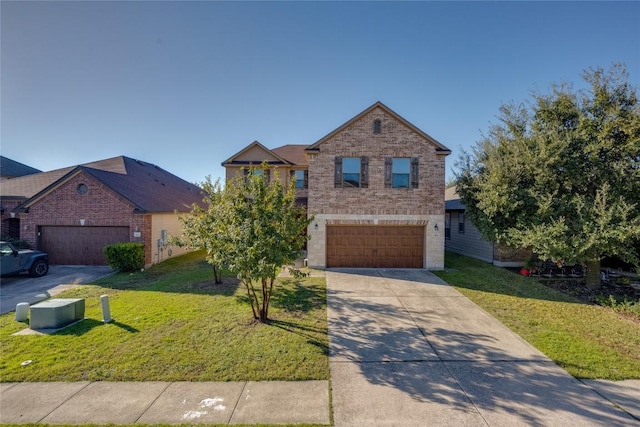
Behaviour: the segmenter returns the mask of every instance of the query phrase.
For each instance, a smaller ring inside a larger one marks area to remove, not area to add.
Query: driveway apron
[[[422,270],[336,269],[327,272],[330,361],[334,421],[336,426],[386,425],[391,426],[512,426],[516,425],[577,426],[603,425],[612,426],[638,425],[637,421],[564,371],[536,349],[432,273]]]

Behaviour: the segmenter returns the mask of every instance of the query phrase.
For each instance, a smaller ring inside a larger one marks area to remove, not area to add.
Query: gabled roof
[[[171,212],[176,211],[185,212],[190,210],[193,203],[199,203],[202,199],[200,188],[152,164],[122,156],[113,158],[43,173],[2,181],[1,190],[2,197],[15,196],[28,198],[18,209],[27,209],[34,203],[41,199],[72,178],[83,172],[91,176],[134,205],[136,210],[140,212]]]
[[[47,172],[42,172],[26,176],[9,179],[0,183],[0,195],[3,197],[22,197],[30,198],[50,186],[76,168],[77,167],[71,166]],[[82,165],[84,166],[121,173],[126,173],[126,169],[124,165],[123,157],[114,157],[116,158],[107,159],[89,163]]]
[[[0,176],[4,178],[11,178],[23,176],[41,172],[41,171],[35,168],[26,165],[3,156],[0,156]]]
[[[319,149],[319,146],[349,126],[377,108],[384,110],[388,114],[415,132],[434,145],[437,151],[441,154],[447,155],[451,153],[451,150],[406,120],[381,102],[379,101],[368,108],[331,132],[307,148],[308,151],[315,151]]]
[[[307,165],[307,160],[305,150],[309,145],[298,145],[290,144],[286,145],[272,149],[271,151],[289,162],[294,165]]]
[[[279,155],[273,150],[269,149],[257,141],[255,141],[250,144],[223,162],[222,161],[222,166],[231,165],[244,165],[255,164],[257,161],[240,160],[239,157],[253,149],[256,148],[265,152],[265,154],[270,155],[276,159],[275,161],[269,161],[268,164],[282,164],[289,165],[292,163],[287,160]]]

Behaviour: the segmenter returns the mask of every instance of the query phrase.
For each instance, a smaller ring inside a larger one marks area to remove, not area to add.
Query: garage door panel
[[[129,227],[55,226],[41,226],[40,246],[42,250],[49,254],[49,260],[51,264],[66,265],[106,265],[107,261],[103,251],[103,247],[117,242],[129,242]]]
[[[327,231],[327,267],[334,267],[419,268],[423,268],[424,238],[424,227],[418,226],[328,226]]]

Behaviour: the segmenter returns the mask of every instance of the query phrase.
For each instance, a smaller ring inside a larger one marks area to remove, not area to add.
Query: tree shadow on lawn
[[[135,328],[125,324],[118,322],[114,320],[111,322],[105,323],[101,321],[88,318],[86,318],[81,321],[55,332],[55,335],[66,335],[81,336],[95,328],[108,325],[112,325],[120,328],[130,333],[137,333],[140,331]]]
[[[118,290],[148,291],[157,292],[180,293],[202,295],[210,295],[233,296],[236,292],[239,286],[239,280],[234,277],[222,277],[222,283],[216,283],[212,275],[206,280],[200,280],[184,279],[179,277],[173,278],[165,278],[157,274],[153,274],[145,276],[146,272],[139,272],[128,275],[129,277],[124,273],[120,273],[102,282],[96,283],[101,287]]]
[[[303,322],[298,323],[294,321],[277,319],[278,311],[286,313],[287,317],[301,317],[306,313],[315,310],[320,310],[326,308],[326,290],[325,286],[313,284],[305,284],[301,280],[291,279],[284,279],[274,285],[270,306],[269,318],[266,324],[279,328],[306,338],[309,343],[319,348],[323,355],[328,355],[329,351],[327,343],[317,340],[317,334],[326,335],[328,329],[324,328],[304,325]],[[237,295],[236,300],[250,306],[248,295]]]
[[[296,323],[274,319],[270,319],[268,323],[270,325],[301,336],[306,339],[308,343],[317,347],[320,349],[323,355],[328,356],[329,354],[329,346],[324,342],[318,340],[313,334],[326,334],[327,330],[323,328],[304,326]]]
[[[302,283],[300,280],[290,279],[283,279],[280,284],[276,284],[271,300],[273,305],[288,311],[296,311],[307,312],[312,310],[321,308],[326,306],[326,287],[319,285]]]
[[[298,313],[307,313],[314,310],[326,308],[326,289],[324,286],[312,284],[306,284],[299,280],[293,279],[285,279],[275,283],[270,302],[270,313],[272,313],[272,309],[277,308],[293,314]],[[250,305],[249,298],[246,293],[236,296],[237,301]],[[261,284],[257,282],[254,286],[259,297],[261,297]]]
[[[437,276],[450,285],[459,288],[515,297],[576,304],[585,304],[585,302],[574,296],[546,286],[540,282],[542,278],[524,276],[504,268],[499,267],[477,260],[459,255],[453,256],[447,252],[446,257],[453,260],[445,264],[445,270],[436,272]],[[566,282],[575,279],[565,279]]]
[[[332,369],[342,373],[357,368],[368,383],[390,387],[406,394],[412,400],[464,411],[478,410],[490,425],[520,423],[524,425],[544,425],[560,420],[575,424],[629,425],[633,420],[547,359],[542,357],[523,359],[521,353],[514,353],[488,331],[484,333],[466,332],[464,327],[431,326],[418,318],[419,313],[413,312],[401,305],[392,305],[378,298],[362,299],[333,292],[329,299],[330,350]],[[340,386],[358,388],[358,377],[354,377],[356,382]]]

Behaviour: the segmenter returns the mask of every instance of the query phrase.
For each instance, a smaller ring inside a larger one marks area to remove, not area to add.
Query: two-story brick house
[[[308,264],[315,267],[358,267],[442,269],[444,265],[444,199],[445,157],[451,153],[449,149],[407,121],[382,103],[377,102],[312,145],[289,145],[270,150],[256,141],[222,163],[228,179],[245,172],[249,165],[257,166],[265,160],[286,181],[295,179],[300,203],[306,203],[308,214],[315,218],[309,227]]]

